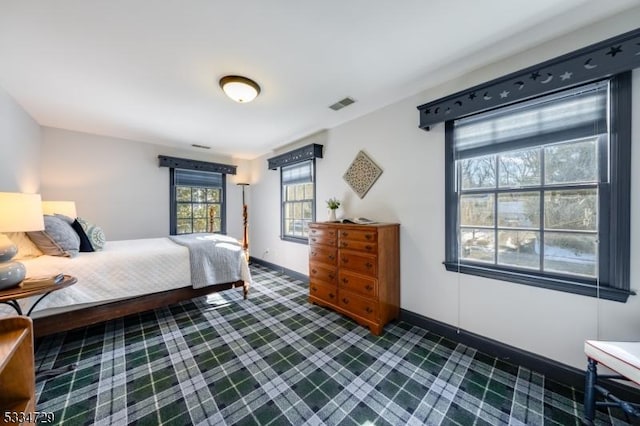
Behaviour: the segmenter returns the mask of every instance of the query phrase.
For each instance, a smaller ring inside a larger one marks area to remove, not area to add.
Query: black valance
[[[283,166],[293,164],[315,158],[323,158],[323,145],[317,144],[311,144],[268,159],[268,167],[271,171]]]
[[[209,162],[159,155],[158,158],[160,167],[166,167],[190,170],[204,171],[228,174],[235,175],[236,173],[237,166],[218,163]]]
[[[613,75],[640,67],[640,29],[631,31],[545,62],[434,101],[418,106],[420,118],[420,128],[427,130],[434,124],[462,117],[563,89],[609,77]]]

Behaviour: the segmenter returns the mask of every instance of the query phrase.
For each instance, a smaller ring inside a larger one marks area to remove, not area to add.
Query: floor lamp
[[[248,225],[248,207],[246,203],[245,196],[245,187],[250,185],[247,183],[238,183],[237,185],[242,186],[242,203],[243,209],[242,207],[243,221],[243,236],[242,247],[246,257],[247,261],[249,261],[249,248]]]

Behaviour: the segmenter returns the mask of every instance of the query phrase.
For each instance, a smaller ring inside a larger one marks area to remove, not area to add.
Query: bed
[[[27,270],[27,276],[48,276],[60,273],[74,276],[78,280],[76,284],[53,292],[38,303],[31,315],[34,320],[34,332],[37,337],[92,324],[134,313],[140,312],[199,296],[236,287],[242,287],[245,300],[251,279],[247,261],[237,240],[225,236],[201,234],[183,238],[195,238],[211,252],[208,259],[194,258],[194,249],[183,241],[161,238],[115,241],[107,242],[102,252],[82,253],[73,258],[43,255],[33,259],[21,260]],[[25,312],[35,302],[35,298],[26,298],[18,301]],[[7,314],[4,308],[0,313]]]

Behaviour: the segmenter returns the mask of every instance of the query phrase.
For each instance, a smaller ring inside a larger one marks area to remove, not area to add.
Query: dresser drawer
[[[362,253],[344,250],[340,250],[339,255],[339,261],[338,263],[339,267],[371,276],[376,277],[377,275],[377,257],[374,255],[367,255]]]
[[[339,248],[361,251],[368,253],[373,253],[373,254],[377,253],[377,243],[375,242],[362,241],[356,240],[352,240],[340,239],[339,244],[338,243]]]
[[[334,265],[337,263],[337,249],[332,247],[324,246],[325,245],[311,244],[309,251],[309,260]]]
[[[339,293],[338,302],[338,306],[354,315],[373,321],[377,320],[377,307],[378,303],[377,300],[364,297],[358,295],[347,291],[341,290]]]
[[[334,246],[335,248],[337,241],[337,229],[324,226],[311,226],[309,230],[309,244],[320,244]]]
[[[341,290],[346,290],[356,292],[370,298],[377,297],[377,280],[374,278],[353,274],[343,270],[340,270],[338,278],[338,285]]]
[[[335,235],[333,237],[324,235],[325,236],[311,236],[310,234],[309,239],[309,243],[312,244],[317,244],[330,246],[335,247],[337,242]]]
[[[312,296],[337,306],[337,287],[310,280],[310,296]]]
[[[375,229],[369,230],[362,230],[344,229],[339,231],[339,238],[341,242],[344,240],[362,241],[367,242],[377,242],[377,233]]]
[[[309,267],[309,276],[310,280],[318,280],[326,282],[326,283],[336,285],[337,283],[337,274],[336,267],[331,266],[323,264],[316,262],[310,262]]]

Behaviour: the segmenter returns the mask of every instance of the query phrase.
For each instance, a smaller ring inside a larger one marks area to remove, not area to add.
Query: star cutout
[[[540,77],[540,73],[537,71],[531,73],[530,78],[535,81],[536,79]]]
[[[612,46],[609,51],[609,52],[606,53],[606,55],[610,55],[613,57],[617,56],[615,55],[622,52],[621,45],[617,45],[619,46]]]
[[[568,71],[566,71],[566,72],[560,75],[561,80],[563,81],[567,80],[571,78],[573,73]]]
[[[469,99],[472,100],[476,98],[478,96],[474,93],[476,92],[474,92],[469,95]]]
[[[509,91],[503,90],[500,94],[500,98],[505,99],[503,98],[507,98],[510,93]]]

